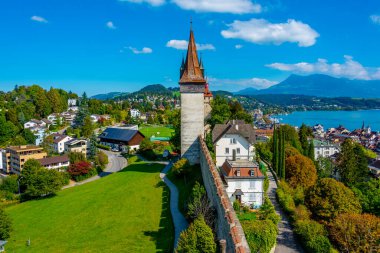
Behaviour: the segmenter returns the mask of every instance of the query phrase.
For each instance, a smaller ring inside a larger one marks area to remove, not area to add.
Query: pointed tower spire
[[[185,68],[185,64],[184,57],[182,54],[182,60],[180,70],[180,79],[182,76]]]
[[[185,61],[185,65],[183,74],[182,74],[179,82],[180,84],[185,83],[200,83],[204,84],[205,80],[201,69],[200,66],[198,58],[196,45],[192,28],[192,22],[191,20],[190,35],[186,59]]]

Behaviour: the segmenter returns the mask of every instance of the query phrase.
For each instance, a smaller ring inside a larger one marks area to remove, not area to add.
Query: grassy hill
[[[151,165],[140,162],[129,166],[121,172],[114,174],[93,182],[61,191],[57,196],[51,198],[27,202],[6,208],[14,223],[14,230],[6,248],[8,252],[165,252],[172,251],[173,237],[173,227],[169,207],[169,192],[159,178],[159,172],[163,167],[157,164]],[[27,247],[25,242],[30,238],[31,246]]]
[[[168,128],[169,127],[153,126],[147,126],[139,129],[140,131],[144,136],[149,138],[154,135],[156,137],[169,137],[171,138],[174,133],[174,129]]]

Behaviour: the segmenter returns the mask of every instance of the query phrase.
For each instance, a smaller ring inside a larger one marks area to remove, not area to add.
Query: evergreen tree
[[[282,132],[281,136],[282,140],[281,145],[282,143],[281,148],[281,178],[284,179],[285,179],[286,173],[285,174],[286,169],[285,156],[285,134]]]
[[[314,146],[314,144],[313,140],[311,140],[308,147],[308,151],[307,154],[308,152],[308,156],[314,163],[315,159]]]
[[[84,137],[88,138],[93,135],[94,127],[92,120],[90,116],[86,116],[83,122],[83,125],[81,129],[81,133]]]

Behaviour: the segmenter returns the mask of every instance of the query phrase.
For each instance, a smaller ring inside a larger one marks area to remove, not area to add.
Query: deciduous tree
[[[316,183],[317,178],[317,174],[315,166],[313,162],[307,157],[300,154],[289,156],[286,160],[286,179],[289,183],[291,187],[296,188],[300,186],[304,188],[304,189],[308,188],[312,186]]]

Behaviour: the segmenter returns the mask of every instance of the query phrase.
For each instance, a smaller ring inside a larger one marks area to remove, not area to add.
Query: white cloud
[[[380,25],[380,15],[371,15],[370,18],[371,19],[373,23]]]
[[[244,46],[240,44],[236,44],[238,45],[235,45],[236,50],[237,49],[240,49]]]
[[[108,21],[106,24],[106,26],[110,29],[116,29],[117,28],[113,23],[112,21]]]
[[[40,16],[33,16],[32,15],[31,20],[42,23],[48,23],[48,21],[44,18]]]
[[[153,6],[159,6],[165,4],[165,0],[119,0],[120,2],[124,2],[139,3],[139,4],[142,3],[147,3]]]
[[[337,77],[343,77],[351,79],[368,80],[375,80],[380,79],[380,68],[372,68],[363,66],[362,64],[354,60],[352,56],[344,55],[345,60],[344,63],[334,63],[330,64],[326,59],[318,59],[318,61],[314,63],[301,62],[293,64],[278,63],[274,63],[266,65],[268,67],[279,70],[302,74],[310,74],[314,73],[325,74]]]
[[[233,38],[240,39],[254,43],[260,44],[271,43],[278,45],[287,42],[298,43],[298,46],[303,47],[308,47],[314,45],[319,34],[308,25],[300,21],[290,19],[285,23],[271,23],[264,19],[252,19],[248,21],[243,21],[235,20],[232,24],[228,24],[228,29],[221,32],[222,36],[225,38]]]
[[[129,49],[135,54],[149,54],[153,52],[153,50],[152,49],[148,47],[144,47],[140,50],[137,49],[133,47],[128,47],[128,49]]]
[[[188,47],[188,41],[186,40],[171,40],[167,42],[166,47],[169,47],[181,50],[186,50]],[[198,44],[197,42],[196,47],[197,45],[197,50],[201,51],[202,50],[215,50],[215,47],[211,44]]]
[[[251,0],[193,0],[171,0],[181,8],[187,10],[191,10],[199,12],[205,12],[228,13],[239,14],[254,13],[259,13],[263,10],[260,4],[253,3]]]
[[[274,85],[278,83],[278,82],[262,78],[257,78],[237,79],[220,79],[211,77],[209,78],[208,79],[212,86],[227,88],[227,90],[230,86],[233,90],[239,90],[245,88],[252,87],[258,89],[264,89]]]

